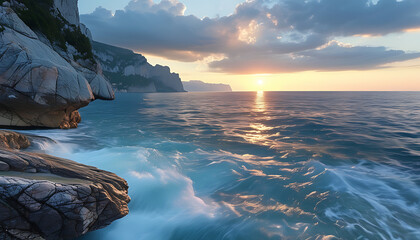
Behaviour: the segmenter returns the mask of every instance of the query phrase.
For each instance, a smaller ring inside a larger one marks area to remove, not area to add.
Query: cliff
[[[97,42],[93,42],[93,49],[95,57],[101,64],[103,68],[103,72],[111,82],[114,88],[119,91],[138,92],[183,92],[185,91],[180,78],[178,74],[171,72],[169,67],[159,65],[153,66],[147,62],[146,58],[140,54],[137,54],[130,50],[109,45]]]
[[[206,83],[201,81],[195,80],[191,80],[193,81],[189,81],[183,82],[184,87],[186,91],[191,92],[232,92],[230,85],[226,84],[220,84]]]
[[[73,239],[91,231],[105,227],[115,220],[123,217],[128,214],[128,203],[130,199],[127,193],[128,187],[126,181],[112,173],[64,159],[42,154],[17,151],[16,149],[27,148],[30,144],[28,138],[22,134],[6,131],[0,131],[0,239]]]
[[[0,125],[10,127],[33,127],[66,128],[77,127],[81,117],[76,110],[85,106],[95,99],[113,100],[114,94],[111,85],[103,76],[100,64],[93,58],[92,47],[87,35],[89,31],[79,23],[78,17],[77,0],[13,0],[0,2]]]

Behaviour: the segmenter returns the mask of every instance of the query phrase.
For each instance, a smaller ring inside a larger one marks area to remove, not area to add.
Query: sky
[[[228,83],[236,91],[381,91],[420,91],[420,0],[414,0],[205,0],[79,0],[79,8],[82,22],[86,24],[92,32],[94,40],[130,49],[146,56],[151,64],[169,65],[172,71],[179,73],[183,81],[198,80],[214,83]]]

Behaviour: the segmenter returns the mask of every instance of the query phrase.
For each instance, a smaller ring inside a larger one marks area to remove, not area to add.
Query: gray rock
[[[3,1],[2,6],[6,7],[10,7],[11,6],[9,2],[4,2]]]
[[[81,32],[86,36],[87,36],[92,43],[93,40],[91,31],[87,28],[85,24],[81,23],[80,24]]]
[[[69,23],[75,25],[79,25],[79,17],[78,4],[78,0],[54,0],[53,5],[54,8],[56,12],[61,14],[61,16],[65,18]]]
[[[37,39],[38,38],[36,34],[24,23],[10,7],[10,3],[9,2],[8,6],[0,7],[0,23],[5,27],[12,29],[17,32],[23,35],[33,39]]]
[[[0,161],[0,171],[9,171],[10,170],[10,166],[6,163],[2,161]]]
[[[18,126],[25,127],[34,126],[58,128],[66,117],[79,108],[85,106],[94,99],[91,89],[89,84],[82,74],[78,73],[70,64],[51,48],[40,41],[35,37],[30,29],[20,26],[26,26],[16,15],[10,8],[6,8],[0,7],[0,15],[3,16],[0,20],[1,24],[8,23],[9,18],[18,29],[24,29],[20,31],[7,27],[0,35],[0,54],[2,57],[0,63],[0,125],[7,126]],[[26,31],[24,35],[21,31]]]
[[[115,220],[128,215],[128,203],[130,199],[127,194],[128,188],[126,181],[112,173],[100,170],[96,168],[80,164],[72,161],[43,154],[24,152],[0,147],[0,163],[10,165],[12,172],[0,172],[0,239],[73,239],[91,231],[105,227]],[[27,173],[27,169],[33,169],[37,172]]]
[[[23,172],[30,173],[35,173],[38,171],[34,168],[29,168],[27,169]]]
[[[0,126],[67,128],[77,127],[77,122],[71,120],[71,116],[80,108],[85,106],[95,99],[104,99],[109,100],[114,99],[114,94],[110,84],[102,74],[100,65],[95,62],[75,62],[73,54],[78,55],[74,47],[68,44],[68,53],[51,46],[42,34],[33,32],[17,15],[11,7],[0,7],[0,24],[6,29],[0,33],[0,92]],[[79,25],[78,13],[76,0],[54,0],[54,7],[64,18],[72,24]],[[85,33],[89,31],[84,28]]]
[[[82,63],[83,65],[82,66],[78,65],[74,65],[73,67],[86,78],[89,84],[90,84],[91,90],[96,99],[107,100],[113,100],[115,97],[111,84],[105,78],[102,73],[101,65],[97,64],[89,65],[89,63]],[[80,65],[80,60],[79,63]]]

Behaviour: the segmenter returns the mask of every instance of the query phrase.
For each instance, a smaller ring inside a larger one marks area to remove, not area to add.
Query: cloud
[[[161,11],[167,12],[173,15],[184,15],[184,13],[186,9],[185,5],[181,3],[176,0],[163,0],[156,4],[151,0],[138,0],[134,1],[130,1],[126,8],[125,7],[126,11],[146,12],[153,13],[157,13]]]
[[[404,51],[388,50],[383,47],[356,47],[344,46],[334,41],[319,49],[309,50],[297,53],[287,54],[254,54],[231,57],[218,61],[211,62],[210,67],[216,71],[238,74],[271,73],[283,73],[305,71],[333,71],[356,70],[366,70],[378,68],[382,68],[384,64],[403,61],[420,57],[420,53],[405,53]]]
[[[403,51],[391,50],[381,47],[345,46],[333,41],[337,37],[360,35],[383,35],[420,27],[420,1],[416,0],[272,0],[253,0],[239,4],[232,15],[215,18],[198,18],[192,15],[187,16],[184,14],[186,6],[176,0],[165,0],[155,3],[151,0],[132,0],[124,10],[116,11],[114,15],[106,9],[98,8],[92,13],[81,16],[82,21],[90,28],[96,40],[134,50],[181,61],[198,61],[214,55],[223,55],[225,59],[209,63],[210,70],[234,73],[271,73],[313,70],[324,71],[354,70],[378,68],[386,64],[420,57],[417,53],[407,53]]]
[[[376,35],[382,35],[402,31],[406,29],[415,28],[420,26],[420,2],[416,0],[349,0],[283,0],[268,10],[271,15],[280,20],[278,27],[282,29],[288,28],[292,26],[297,31],[311,31],[329,35],[338,35],[345,36],[361,34]]]
[[[234,39],[234,36],[230,36],[230,26],[220,26],[220,19],[216,20],[210,19],[200,19],[194,16],[177,15],[178,11],[170,11],[158,10],[155,4],[149,8],[143,7],[145,3],[132,1],[124,11],[118,10],[113,16],[109,10],[98,8],[91,14],[87,15],[82,15],[82,20],[91,30],[95,39],[103,42],[144,52],[184,61],[194,61],[217,52],[222,52],[225,47],[227,38]],[[142,11],[136,11],[138,7]]]

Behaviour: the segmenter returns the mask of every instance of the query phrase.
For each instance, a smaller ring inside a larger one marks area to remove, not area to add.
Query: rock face
[[[128,214],[128,203],[130,199],[127,194],[128,187],[126,181],[112,173],[100,170],[96,168],[80,164],[72,161],[43,154],[21,152],[8,148],[0,148],[0,239],[73,239],[91,231],[105,227],[115,220],[123,217]],[[5,134],[0,132],[0,136]]]
[[[18,16],[12,8],[22,9],[22,4],[17,2],[16,6],[5,1],[0,9],[0,24],[3,29],[0,34],[0,126],[63,128],[77,127],[80,117],[75,118],[78,114],[77,109],[85,106],[95,99],[103,99],[110,100],[114,98],[112,87],[102,74],[101,66],[92,60],[80,58],[81,54],[73,45],[66,43],[66,51],[48,41],[42,32],[33,32]],[[59,13],[72,24],[79,24],[78,19],[77,0],[55,0],[54,5]],[[85,33],[89,34],[88,29],[84,29]],[[76,25],[71,29],[78,29]]]
[[[62,15],[69,23],[74,25],[78,25],[80,21],[79,18],[78,4],[78,0],[54,0],[54,9]]]
[[[116,47],[97,42],[93,42],[93,48],[95,57],[98,59],[102,66],[104,74],[106,75],[111,82],[114,88],[120,91],[137,92],[183,92],[185,91],[178,73],[172,73],[169,67],[159,65],[153,66],[147,62],[146,58],[140,54],[137,54],[130,50]]]
[[[24,149],[29,147],[30,146],[30,142],[28,138],[24,135],[15,132],[9,131],[0,130],[0,148],[13,149]]]
[[[0,35],[0,84],[0,125],[7,126],[18,126],[25,127],[36,126],[56,128],[68,124],[67,120],[74,111],[89,104],[94,98],[89,84],[82,74],[78,73],[69,63],[50,47],[40,41],[35,33],[26,26],[10,8],[0,7],[0,15],[5,16],[0,20],[5,29]]]
[[[232,88],[227,84],[219,84],[207,83],[200,81],[196,80],[192,80],[192,81],[183,82],[184,87],[186,91],[191,92],[232,92]]]

